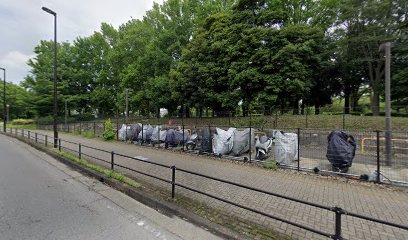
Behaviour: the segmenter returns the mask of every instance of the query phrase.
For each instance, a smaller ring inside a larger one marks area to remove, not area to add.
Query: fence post
[[[28,129],[28,140],[31,140],[30,135],[30,131]]]
[[[171,181],[172,187],[172,192],[171,190],[172,199],[176,198],[175,197],[175,176],[176,168],[175,166],[171,166],[172,172],[172,183]]]
[[[250,110],[249,112],[250,120],[250,124],[249,139],[249,162],[252,162],[252,138],[251,140],[252,136],[252,118]]]
[[[112,151],[111,154],[111,170],[114,170],[114,151]]]
[[[144,128],[143,124],[143,120],[141,126],[142,124],[141,134],[142,132],[141,137],[140,144],[143,145],[144,137],[143,133],[144,134],[143,128]]]
[[[308,127],[308,111],[306,107],[305,111],[306,123],[305,124],[307,129]]]
[[[24,137],[24,129],[22,129],[22,137]]]
[[[35,141],[37,144],[38,141],[38,137],[37,139],[38,136],[36,132],[35,134]]]
[[[379,183],[380,183],[380,131],[378,130],[376,130],[376,149],[377,171],[377,175],[376,182]]]
[[[60,152],[61,150],[61,139],[58,139],[58,146]]]
[[[297,171],[300,171],[300,128],[298,128],[297,131]]]
[[[343,113],[343,117],[342,121],[343,119],[342,126],[343,131],[345,128],[345,113]]]
[[[78,158],[81,159],[81,145],[79,142],[78,149]]]
[[[45,145],[47,148],[48,142],[48,135],[45,135]]]
[[[341,208],[337,207],[334,207],[333,211],[335,212],[335,236],[334,234],[333,239],[337,240],[341,240],[342,239],[341,234],[341,215],[345,213],[344,212]]]
[[[96,124],[94,120],[93,125],[94,136],[96,136]]]
[[[182,147],[182,151],[185,151],[185,128],[183,123],[182,127],[183,135],[182,141],[183,145]]]

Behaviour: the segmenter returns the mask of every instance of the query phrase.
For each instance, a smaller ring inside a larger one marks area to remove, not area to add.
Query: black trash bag
[[[328,144],[326,157],[332,165],[335,170],[339,170],[343,172],[347,172],[349,167],[351,167],[353,159],[354,159],[356,151],[356,145],[354,137],[341,131],[333,131],[327,136]]]
[[[209,153],[213,152],[212,151],[212,146],[210,130],[209,128],[203,128],[200,133],[200,144],[201,142],[200,152]]]

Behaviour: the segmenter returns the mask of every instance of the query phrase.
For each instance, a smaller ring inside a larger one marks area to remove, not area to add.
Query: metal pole
[[[387,166],[390,166],[391,164],[392,145],[391,144],[391,105],[390,88],[391,86],[390,81],[391,53],[391,44],[392,43],[389,42],[385,43],[385,105],[386,109],[385,118],[386,129],[385,134],[385,146],[386,162]]]
[[[250,120],[250,124],[249,139],[249,162],[253,161],[252,160],[252,138],[251,140],[252,136],[252,118],[251,113],[249,110]]]
[[[3,88],[3,131],[6,132],[6,69],[4,68],[0,68],[2,70],[3,70],[4,75],[3,80],[3,85],[4,83]]]
[[[48,137],[49,136],[45,135],[45,144],[46,148],[48,144]]]
[[[54,17],[54,119],[53,123],[54,137],[54,148],[58,147],[57,146],[58,133],[57,126],[57,119],[58,107],[57,102],[58,98],[57,93],[57,16],[55,12]]]
[[[64,130],[66,133],[67,129],[67,118],[68,114],[67,107],[67,100],[65,100],[65,126]]]
[[[298,128],[297,135],[297,171],[300,171],[300,128]]]
[[[38,140],[38,136],[36,132],[35,134],[35,141],[37,144]]]
[[[335,236],[334,234],[333,239],[337,240],[341,240],[342,239],[341,234],[341,215],[343,214],[343,210],[341,208],[335,207],[333,211],[335,212]]]
[[[58,141],[58,148],[60,152],[61,150],[61,139],[57,139]]]
[[[79,142],[78,149],[78,158],[81,159],[81,154],[82,156],[81,151],[81,145]]]
[[[182,147],[182,151],[184,151],[184,145],[185,147],[184,141],[185,137],[184,139],[184,133],[185,135],[184,130],[184,117],[185,107],[183,103],[182,108],[182,128],[183,134],[182,143],[183,143]]]
[[[45,7],[42,7],[42,10],[54,16],[54,104],[53,115],[54,119],[53,120],[54,140],[54,148],[57,148],[58,144],[58,140],[57,119],[58,108],[57,103],[57,16],[56,12],[53,11]]]
[[[127,130],[128,114],[128,90],[127,88],[125,92],[126,96],[126,104],[125,108],[126,106],[125,113],[125,140],[127,143]]]
[[[112,151],[111,154],[111,170],[114,170],[114,151]]]
[[[380,132],[378,129],[376,132],[376,147],[377,163],[377,177],[376,182],[379,183],[380,183]]]
[[[175,197],[175,174],[176,168],[175,166],[171,166],[172,172],[172,183],[171,181],[172,187],[172,193],[171,191],[172,199],[176,198]]]

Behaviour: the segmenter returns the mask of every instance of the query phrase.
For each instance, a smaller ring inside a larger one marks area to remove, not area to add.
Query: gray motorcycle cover
[[[183,140],[183,132],[178,130],[170,129],[168,129],[166,134],[166,138],[165,142],[171,145],[179,145]],[[188,132],[186,130],[184,133],[184,141],[185,143],[188,142],[189,138]]]
[[[232,151],[235,156],[239,156],[240,155],[248,152],[249,151],[250,143],[249,145],[250,133],[250,129],[248,128],[241,130],[235,130],[233,140],[233,146]],[[254,136],[254,131],[252,131],[251,138],[252,141],[251,146],[254,147],[254,140],[253,142]]]
[[[132,141],[136,141],[138,140],[138,136],[141,131],[142,128],[140,123],[136,123],[138,124],[131,124],[130,127],[130,140]]]
[[[353,159],[354,159],[356,150],[356,144],[353,136],[347,134],[341,131],[333,131],[327,136],[328,143],[327,152],[326,156],[329,161],[334,167],[341,168],[351,167]]]

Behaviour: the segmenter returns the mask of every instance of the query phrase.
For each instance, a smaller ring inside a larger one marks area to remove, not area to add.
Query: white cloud
[[[53,40],[53,17],[40,9],[43,5],[57,12],[58,41],[71,41],[80,36],[86,36],[91,35],[94,31],[98,31],[102,22],[106,22],[113,25],[115,28],[133,18],[140,19],[145,15],[146,11],[152,8],[153,2],[157,2],[161,4],[164,0],[68,0],[0,0],[0,21],[2,25],[0,41],[0,67],[7,67],[7,78],[16,83],[20,82],[28,73],[29,69],[25,62],[33,55],[33,49],[42,40]]]

